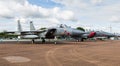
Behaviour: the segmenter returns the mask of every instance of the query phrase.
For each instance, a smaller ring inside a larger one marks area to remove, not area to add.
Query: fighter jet
[[[40,39],[39,34],[45,32],[45,30],[35,30],[35,26],[34,28],[32,21],[30,21],[30,31],[23,31],[20,23],[20,20],[18,20],[18,26],[17,30],[19,31],[13,31],[5,32],[9,34],[14,34],[18,35],[18,38],[21,39],[32,39],[32,43],[34,43],[34,39],[39,39],[39,37]]]
[[[93,31],[96,32],[95,36],[93,37],[100,39],[106,38],[109,39],[112,37],[117,37],[117,35],[107,32],[103,31]],[[91,31],[88,31],[89,34]]]
[[[81,30],[80,30],[73,28],[70,27],[64,24],[62,24],[57,28],[52,28],[56,31],[55,36],[57,34],[61,34],[61,35],[66,37],[70,37],[79,41],[82,41],[87,38],[91,38],[94,37],[96,33],[94,32],[92,32],[88,33]]]
[[[111,37],[115,37],[115,35],[114,34],[103,31],[96,31],[96,33],[95,37],[99,37],[99,36],[108,38],[109,40]]]
[[[58,36],[69,36],[77,40],[83,41],[84,38],[90,38],[94,37],[96,33],[94,32],[90,32],[89,34],[83,31],[79,30],[69,27],[66,25],[61,24],[59,27],[54,27],[48,28],[45,30],[35,30],[35,26],[34,28],[32,21],[30,23],[30,31],[22,31],[21,24],[20,25],[20,20],[18,20],[18,31],[16,32],[8,32],[6,33],[11,33],[19,35],[20,38],[28,39],[32,39],[32,42],[33,44],[35,39],[40,39],[41,38],[43,43],[44,41],[45,43],[45,39],[53,39],[57,37]]]

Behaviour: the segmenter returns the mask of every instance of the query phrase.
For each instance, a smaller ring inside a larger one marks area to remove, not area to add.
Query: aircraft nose
[[[96,32],[91,32],[88,36],[88,38],[91,38],[95,36]]]

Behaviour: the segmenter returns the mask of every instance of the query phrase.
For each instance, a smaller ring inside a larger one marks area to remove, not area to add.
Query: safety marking
[[[8,57],[3,57],[3,59],[4,59],[11,63],[20,63],[32,61],[30,59],[25,57],[19,56],[6,56]]]

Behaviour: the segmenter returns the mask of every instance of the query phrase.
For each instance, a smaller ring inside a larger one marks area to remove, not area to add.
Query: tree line
[[[17,38],[18,36],[19,35],[12,34],[8,34],[5,32],[0,32],[0,38],[7,39]]]

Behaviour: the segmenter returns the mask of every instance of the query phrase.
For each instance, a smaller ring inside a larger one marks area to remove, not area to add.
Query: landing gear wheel
[[[42,39],[42,43],[45,43],[46,42],[44,38],[40,38]]]
[[[83,42],[84,40],[82,37],[80,41]]]
[[[33,38],[32,40],[32,44],[36,43],[35,42]]]

